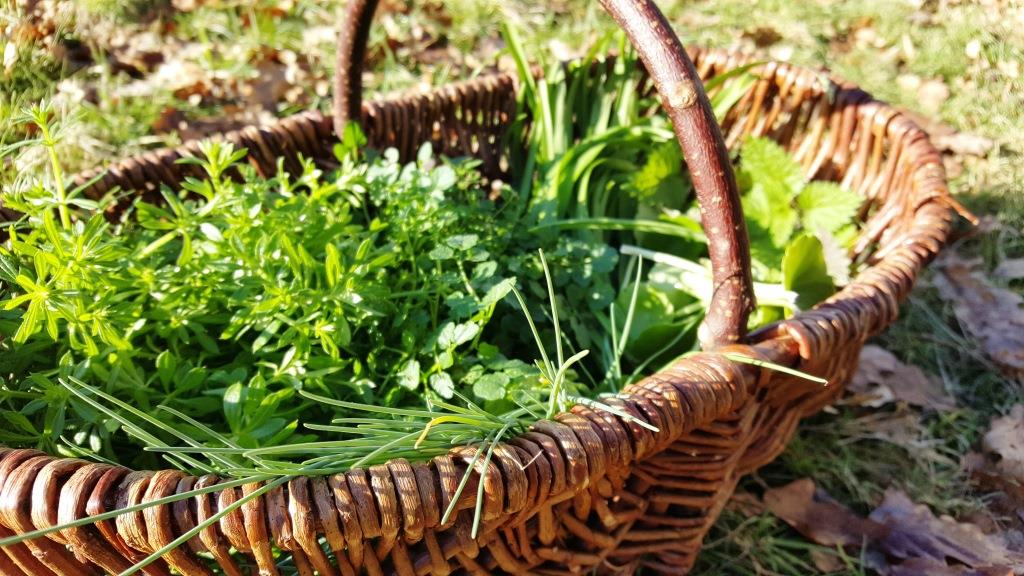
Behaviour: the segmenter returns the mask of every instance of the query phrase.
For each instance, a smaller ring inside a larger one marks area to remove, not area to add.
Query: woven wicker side
[[[328,478],[293,480],[214,525],[145,573],[167,575],[171,566],[186,574],[209,574],[195,554],[209,550],[225,574],[243,574],[249,565],[275,575],[266,544],[292,552],[299,574],[385,574],[633,572],[640,567],[677,575],[692,565],[702,540],[741,475],[777,456],[800,420],[836,397],[852,372],[863,340],[890,324],[921,267],[934,256],[949,233],[951,206],[938,157],[923,134],[898,113],[848,86],[829,97],[812,72],[774,63],[723,123],[725,137],[734,144],[748,134],[768,134],[793,151],[809,175],[840,180],[864,196],[864,231],[856,249],[872,266],[827,303],[748,337],[752,345],[730,350],[796,367],[832,380],[828,388],[707,353],[682,362],[628,389],[617,406],[660,427],[657,434],[615,416],[579,407],[502,446],[486,473],[479,462],[454,518],[442,526],[439,519],[474,454],[465,448],[427,463],[398,462]],[[137,472],[48,457],[32,451],[0,451],[0,532],[20,532],[217,483],[214,477],[192,478],[173,472]],[[40,575],[116,572],[255,488],[251,486],[220,492],[0,550],[0,573]],[[474,153],[500,158],[496,135],[514,104],[513,83],[502,75],[450,87],[431,94],[365,104],[364,123],[374,145],[397,145],[410,156],[425,139],[452,154]],[[328,162],[332,135],[329,118],[304,114],[273,126],[225,136],[261,153],[253,161],[269,174],[275,153],[285,154],[287,168],[299,153]],[[172,163],[188,149],[156,153],[120,164],[92,188],[96,194],[115,186],[151,191],[156,184],[176,185],[191,167]],[[694,52],[697,68],[705,78],[735,66],[744,59],[724,52]],[[485,484],[484,522],[478,539],[469,538],[476,488],[482,477]],[[322,536],[332,552],[317,545]]]

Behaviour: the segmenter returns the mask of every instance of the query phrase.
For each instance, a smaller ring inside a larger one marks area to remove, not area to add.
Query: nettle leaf
[[[832,182],[814,181],[805,186],[797,197],[797,204],[801,212],[801,219],[805,231],[817,234],[823,230],[828,233],[833,233],[852,222],[862,203],[861,197],[854,192],[847,190]]]
[[[784,246],[791,237],[796,228],[798,217],[797,211],[790,206],[791,196],[788,190],[775,184],[764,185],[760,183],[755,183],[750,190],[742,199],[742,206],[751,234],[751,243],[768,242],[772,246],[778,248]]]
[[[666,192],[682,195],[682,190],[685,186],[684,181],[681,177],[682,157],[678,144],[673,140],[655,148],[649,155],[643,166],[633,175],[632,184],[638,199],[644,200],[657,197]]]
[[[807,309],[824,300],[835,292],[835,286],[828,270],[821,242],[815,236],[804,234],[793,240],[787,247],[782,261],[783,283],[784,287],[797,293],[797,305],[802,309]]]
[[[743,145],[741,151],[741,168],[749,177],[752,183],[774,184],[791,192],[791,197],[801,190],[805,182],[805,177],[799,164],[778,144],[773,140],[758,137],[748,139]]]
[[[500,400],[506,396],[506,388],[510,381],[509,375],[502,373],[491,373],[480,376],[473,385],[473,389],[474,395],[483,400],[488,401]]]
[[[749,189],[742,199],[743,210],[751,231],[752,243],[763,242],[766,238],[774,247],[781,248],[793,236],[798,220],[798,215],[791,202],[804,185],[804,178],[799,165],[775,142],[762,138],[754,138],[747,141],[742,148],[741,179],[745,185],[749,181]]]
[[[407,361],[397,376],[399,385],[409,390],[416,390],[419,385],[421,371],[420,370],[420,363],[414,359]]]
[[[443,398],[450,399],[454,396],[454,383],[450,375],[446,372],[440,372],[430,376],[429,381],[430,388]]]

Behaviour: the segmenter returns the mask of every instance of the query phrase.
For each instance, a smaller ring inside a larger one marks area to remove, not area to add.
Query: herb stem
[[[43,110],[39,110],[36,122],[42,134],[42,140],[47,151],[51,166],[51,169],[58,198],[58,210],[62,226],[66,230],[71,229],[71,222],[67,204],[66,189],[63,177],[63,171],[56,150],[56,141],[53,137],[50,127]]]

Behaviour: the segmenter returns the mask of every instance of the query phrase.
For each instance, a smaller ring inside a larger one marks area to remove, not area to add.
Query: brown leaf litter
[[[1005,280],[1017,280],[1024,279],[1024,258],[1018,258],[1014,259],[1005,259],[995,268],[994,275]]]
[[[768,490],[763,497],[767,509],[815,543],[830,547],[841,546],[854,550],[866,549],[880,573],[892,576],[954,575],[959,576],[1007,576],[1024,573],[1024,554],[1011,550],[1001,534],[986,534],[976,525],[955,520],[947,516],[937,517],[925,506],[916,504],[902,491],[891,489],[887,491],[883,502],[866,518],[859,516],[816,487],[812,479],[804,478],[782,487]]]
[[[994,286],[985,275],[980,260],[963,260],[955,256],[947,256],[942,261],[934,281],[942,297],[953,305],[955,315],[966,332],[978,345],[982,353],[1010,377],[1024,377],[1024,297],[1010,290]]]
[[[1006,416],[993,419],[991,425],[982,442],[982,452],[971,452],[964,456],[963,465],[978,488],[986,493],[986,501],[990,510],[1000,516],[1000,521],[1019,530],[1024,530],[1024,405],[1015,405]]]
[[[993,420],[989,431],[983,439],[983,446],[986,452],[997,455],[999,459],[997,467],[1004,475],[1024,485],[1024,405],[1019,404],[1014,406],[1008,415]]]
[[[925,373],[918,367],[901,362],[894,354],[877,345],[866,345],[861,353],[858,369],[847,389],[854,394],[855,402],[866,406],[877,407],[893,402],[904,402],[911,405],[942,411],[954,409],[956,405],[955,400],[946,392],[941,381]]]

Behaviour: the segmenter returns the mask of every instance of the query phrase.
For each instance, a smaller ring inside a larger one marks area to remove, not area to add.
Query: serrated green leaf
[[[801,213],[801,219],[804,230],[815,235],[822,231],[831,234],[852,223],[855,216],[862,203],[861,197],[854,192],[845,189],[832,182],[815,181],[806,185],[801,191],[797,198],[797,204]]]
[[[637,197],[642,200],[654,197],[666,186],[681,194],[682,180],[678,177],[681,171],[682,157],[678,144],[674,141],[670,141],[653,149],[644,164],[632,177],[632,184]]]
[[[752,244],[767,242],[772,248],[782,248],[792,236],[798,223],[798,213],[790,206],[791,196],[789,191],[776,183],[764,184],[759,182],[753,184],[752,188],[742,199],[743,212],[748,224]],[[766,246],[763,252],[772,252]]]
[[[742,199],[743,212],[748,224],[752,252],[768,269],[777,269],[781,250],[793,235],[798,223],[798,213],[791,204],[804,185],[804,178],[800,167],[777,143],[765,138],[751,138],[741,148],[741,163],[738,180],[745,187],[749,187]]]
[[[805,177],[799,164],[777,143],[771,139],[760,137],[747,139],[741,149],[741,169],[747,173],[753,184],[771,185],[780,188],[780,194],[784,192],[789,194],[790,201],[801,190],[805,182]]]

